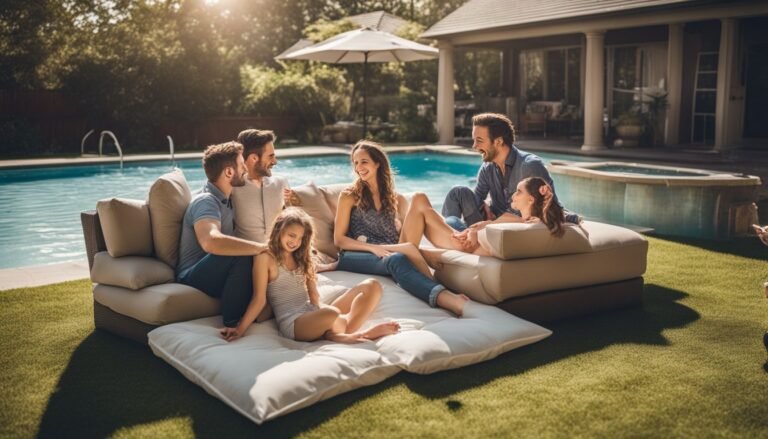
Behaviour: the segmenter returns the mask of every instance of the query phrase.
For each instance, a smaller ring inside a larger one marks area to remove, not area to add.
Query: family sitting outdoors
[[[323,338],[345,343],[376,339],[399,331],[399,325],[391,320],[360,331],[382,297],[382,286],[374,279],[367,279],[341,295],[329,305],[320,304],[315,273],[333,269],[391,277],[400,287],[433,307],[440,307],[461,318],[468,297],[458,291],[451,291],[436,281],[430,269],[440,267],[440,254],[449,249],[484,255],[490,254],[483,244],[486,225],[507,222],[543,222],[554,237],[563,235],[565,222],[579,223],[579,216],[564,211],[557,198],[551,178],[540,157],[519,150],[514,144],[514,127],[505,115],[485,113],[473,117],[473,147],[483,158],[475,188],[454,187],[447,196],[440,215],[423,193],[415,193],[409,202],[396,191],[389,159],[380,145],[366,140],[359,141],[350,152],[355,179],[339,196],[334,227],[334,244],[342,250],[336,262],[320,263],[312,246],[313,221],[301,208],[291,206],[297,198],[284,178],[272,176],[271,169],[276,163],[273,132],[250,129],[240,133],[236,141],[207,147],[202,160],[207,182],[188,206],[183,219],[177,280],[220,300],[224,327],[220,334],[229,342],[242,336],[251,324],[275,317],[281,336],[307,342]],[[423,237],[434,247],[422,247]]]

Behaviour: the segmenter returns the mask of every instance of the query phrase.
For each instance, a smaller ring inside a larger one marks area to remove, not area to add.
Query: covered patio
[[[454,144],[457,123],[466,120],[467,109],[505,112],[524,135],[578,139],[582,150],[601,150],[612,147],[653,146],[680,149],[702,148],[723,152],[744,149],[768,150],[768,128],[760,121],[763,104],[768,98],[768,2],[752,1],[634,0],[584,1],[553,0],[543,5],[538,1],[495,2],[491,0],[471,0],[426,31],[422,37],[436,39],[440,50],[437,105],[438,136],[441,143]],[[464,51],[498,51],[500,70],[498,93],[493,98],[477,97],[483,107],[454,101],[454,76],[457,59]]]

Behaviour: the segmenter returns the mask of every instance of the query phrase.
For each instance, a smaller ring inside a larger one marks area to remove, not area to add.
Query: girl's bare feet
[[[461,317],[463,314],[464,306],[470,301],[469,297],[463,294],[457,294],[444,289],[437,297],[437,305],[442,308],[454,313],[457,317]]]
[[[337,343],[350,344],[360,343],[368,340],[358,333],[352,334],[339,333],[335,333],[328,331],[325,335],[326,339]]]
[[[361,334],[363,338],[370,340],[374,340],[384,336],[394,334],[399,332],[400,327],[399,323],[392,321],[378,324],[372,327],[365,331]]]

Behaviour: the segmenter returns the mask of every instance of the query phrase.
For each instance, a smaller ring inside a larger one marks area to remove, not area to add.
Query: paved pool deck
[[[736,150],[728,152],[721,152],[692,148],[652,148],[610,149],[595,151],[581,151],[579,141],[556,139],[532,139],[522,138],[516,143],[523,149],[535,152],[546,152],[577,155],[594,158],[603,158],[608,161],[651,163],[683,167],[692,167],[737,173],[744,173],[760,176],[763,182],[760,211],[768,211],[768,150]],[[0,269],[0,291],[19,288],[31,287],[88,278],[89,274],[87,260],[45,265],[4,269]],[[87,157],[0,160],[0,169],[22,169],[26,167],[59,166],[118,163],[120,158],[113,156],[85,156]],[[278,146],[278,158],[349,154],[350,145],[282,147]],[[405,152],[428,151],[477,156],[468,146],[450,145],[418,145],[414,146],[389,146],[385,148],[388,152]],[[171,160],[170,154],[143,154],[124,156],[124,163]],[[203,156],[201,152],[185,152],[174,155],[175,160],[199,159]]]

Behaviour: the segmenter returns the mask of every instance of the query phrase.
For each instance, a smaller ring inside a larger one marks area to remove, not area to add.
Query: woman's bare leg
[[[427,196],[422,193],[416,193],[413,197],[402,226],[400,242],[409,242],[417,247],[419,246],[423,235],[436,247],[446,249],[452,249],[461,250],[460,246],[457,241],[453,239],[455,230],[448,225],[437,211],[432,206]]]
[[[443,268],[443,264],[441,260],[442,254],[446,252],[446,249],[430,248],[424,248],[419,249],[424,259],[430,267],[436,270],[439,270]]]
[[[404,254],[417,269],[420,272],[428,278],[433,279],[432,273],[429,268],[428,264],[424,259],[418,247],[408,242],[402,242],[398,244],[383,245],[384,248],[393,252],[398,252]]]

